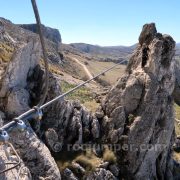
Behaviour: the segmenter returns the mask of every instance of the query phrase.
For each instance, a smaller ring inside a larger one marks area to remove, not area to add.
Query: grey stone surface
[[[3,107],[0,108],[4,110],[7,116],[3,118],[3,123],[5,123],[10,119],[6,117],[13,117],[18,115],[30,108],[30,101],[31,96],[28,90],[28,83],[27,78],[30,70],[34,69],[37,65],[40,58],[41,52],[37,42],[32,41],[19,48],[12,58],[8,65],[2,80],[0,88],[1,100]],[[25,164],[33,179],[48,179],[46,178],[57,180],[61,179],[60,173],[55,161],[46,145],[39,139],[32,129],[28,123],[26,123],[27,127],[26,131],[20,132],[17,130],[13,130],[9,133],[10,137],[10,141],[14,146],[22,160],[23,164]],[[4,178],[10,178],[16,176],[18,168],[12,171],[11,171],[6,174],[3,174]],[[22,170],[21,174],[26,174],[27,169]],[[32,179],[25,176],[21,179]],[[0,153],[4,153],[1,150]]]
[[[88,175],[86,179],[89,180],[95,180],[99,179],[108,180],[117,180],[117,178],[108,170],[106,170],[102,168],[98,169],[94,172]]]
[[[101,105],[94,115],[90,112],[78,101],[69,101],[62,99],[44,109],[43,121],[34,121],[33,129],[26,121],[28,129],[22,133],[15,130],[10,133],[11,138],[10,140],[18,152],[23,162],[22,164],[27,167],[33,179],[61,179],[60,172],[50,152],[59,153],[69,144],[74,145],[86,143],[108,143],[126,145],[126,148],[116,152],[117,163],[103,162],[101,168],[98,167],[87,175],[86,169],[76,162],[72,163],[72,169],[66,168],[62,172],[63,178],[68,179],[80,179],[74,170],[79,170],[82,174],[86,174],[86,179],[118,179],[122,178],[127,179],[163,179],[166,177],[171,180],[174,175],[174,167],[175,163],[172,159],[172,147],[175,139],[174,126],[173,91],[175,94],[174,87],[176,82],[174,62],[173,58],[174,54],[175,42],[170,36],[157,33],[155,25],[151,23],[144,26],[139,38],[139,43],[129,62],[125,75],[116,83],[108,93]],[[3,116],[0,124],[7,122],[9,118],[21,113],[38,103],[39,99],[44,87],[43,80],[44,72],[38,64],[41,53],[36,39],[29,41],[18,48],[7,68],[4,75],[1,80],[0,89],[0,108],[7,116]],[[47,101],[61,94],[61,89],[57,79],[50,73],[49,90],[46,100]],[[178,101],[177,89],[175,100]],[[95,155],[98,156],[103,152],[99,152]],[[13,173],[18,173],[16,168]],[[176,165],[176,172],[179,166]],[[5,152],[0,151],[1,155]],[[8,174],[10,178],[12,174]],[[39,139],[42,138],[44,142]],[[154,145],[161,145],[160,147]]]
[[[56,43],[56,44],[61,43],[62,39],[61,41],[61,36],[59,31],[60,30],[49,27],[47,27],[43,25],[41,25],[43,34],[46,38]],[[35,32],[33,33],[38,33],[36,24],[23,24],[19,26],[30,31]]]
[[[123,136],[115,136],[116,138],[115,142],[124,145],[128,145],[128,149],[126,151],[118,152],[116,156],[119,156],[119,165],[121,170],[121,174],[124,178],[145,179],[150,179],[154,178],[159,179],[164,179],[168,174],[170,177],[170,173],[167,168],[171,154],[171,148],[174,137],[174,114],[172,93],[173,93],[175,83],[174,62],[174,54],[175,42],[170,36],[157,33],[154,24],[145,24],[139,38],[139,44],[131,58],[127,68],[126,73],[123,78],[121,78],[108,94],[102,105],[105,115],[112,118],[113,127],[110,136],[114,133],[116,134],[118,128],[124,127]],[[156,149],[155,150],[156,145],[160,145],[160,148]],[[114,137],[111,140],[113,144]],[[118,107],[122,110],[117,110]],[[124,139],[124,134],[127,137]],[[154,149],[148,148],[150,146]]]

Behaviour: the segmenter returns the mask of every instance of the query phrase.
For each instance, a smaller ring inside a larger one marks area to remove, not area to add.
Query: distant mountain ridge
[[[128,60],[131,55],[136,47],[137,47],[137,43],[131,46],[122,46],[124,45],[116,46],[102,46],[83,43],[79,43],[63,44],[62,41],[61,35],[58,29],[56,29],[43,25],[42,26],[43,33],[47,40],[49,40],[48,43],[48,48],[51,49],[56,49],[56,51],[59,51],[59,46],[60,44],[62,50],[66,50],[73,53],[78,54],[83,54],[90,58],[91,60],[91,57],[99,61],[109,61],[115,62],[121,59],[125,59]],[[32,36],[37,35],[37,31],[36,24],[22,24],[16,25],[14,24],[10,21],[3,18],[0,18],[1,23],[0,24],[4,24],[4,26],[7,26],[6,29],[9,33],[15,40],[18,39],[26,42],[27,36]],[[180,57],[180,43],[176,43],[176,56]],[[17,28],[20,27],[22,28]]]
[[[100,58],[103,59],[103,58],[106,59],[108,58],[113,60],[116,59],[122,59],[120,58],[126,59],[128,58],[131,53],[132,55],[132,53],[135,48],[135,46],[104,46],[94,45],[82,43],[71,43],[70,46],[78,50],[83,53],[87,53]]]
[[[103,57],[107,59],[107,58],[111,59],[111,57],[113,62],[114,60],[115,59],[119,59],[123,58],[124,59],[128,59],[129,57],[133,52],[137,46],[137,43],[131,46],[104,46],[94,45],[83,43],[71,43],[70,46],[78,50],[83,53],[87,53],[92,55],[101,57],[103,60]],[[177,43],[176,46],[176,56],[180,56],[180,43]]]

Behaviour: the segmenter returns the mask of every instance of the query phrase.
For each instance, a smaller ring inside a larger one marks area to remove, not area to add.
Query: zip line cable
[[[98,74],[92,78],[80,84],[68,91],[58,96],[51,100],[39,107],[35,107],[24,113],[19,116],[12,121],[8,123],[1,127],[0,128],[0,144],[3,143],[4,145],[9,144],[15,153],[18,158],[18,161],[13,167],[5,169],[6,170],[0,171],[0,175],[1,174],[15,168],[20,165],[20,160],[19,156],[11,143],[7,142],[9,141],[9,136],[7,132],[11,131],[14,128],[18,129],[21,132],[25,130],[26,128],[26,126],[24,122],[25,120],[36,119],[41,119],[43,114],[42,115],[42,110],[48,106],[52,104],[66,96],[75,91],[86,84],[95,79],[101,75],[113,69],[117,66],[127,61],[125,60],[123,60],[111,67]]]
[[[19,155],[18,154],[11,143],[9,141],[9,136],[7,132],[11,131],[14,127],[15,128],[21,132],[23,131],[27,128],[26,125],[24,121],[32,119],[37,119],[41,120],[43,115],[42,110],[48,106],[68,95],[72,93],[81,87],[95,79],[101,75],[111,70],[117,66],[127,61],[123,60],[119,62],[113,66],[107,69],[93,77],[86,81],[80,84],[68,91],[43,104],[44,103],[47,96],[49,83],[49,76],[48,59],[45,46],[45,42],[43,36],[41,27],[41,23],[39,14],[38,9],[36,4],[36,0],[31,0],[32,5],[34,12],[36,20],[37,27],[41,44],[42,48],[44,64],[45,68],[45,86],[44,90],[43,95],[38,105],[34,107],[26,112],[15,118],[11,121],[0,128],[0,145],[2,144],[5,146],[9,145],[14,153],[17,157],[18,161],[16,163],[10,162],[4,164],[14,164],[14,166],[9,168],[3,169],[5,170],[0,171],[0,174],[4,173],[15,168],[21,164]],[[21,169],[20,167],[19,174]]]
[[[86,84],[95,79],[101,75],[111,70],[117,66],[118,65],[122,64],[122,63],[126,61],[124,60],[120,62],[111,67],[100,73],[88,80],[78,85],[65,93],[59,96],[58,96],[50,101],[41,106],[40,109],[43,109],[47,107],[48,106],[61,98],[62,98],[67,95],[73,92]]]
[[[35,0],[31,0],[32,5],[34,12],[34,13],[36,20],[37,28],[39,35],[40,40],[42,48],[43,56],[44,63],[45,69],[45,87],[42,98],[41,99],[38,105],[39,106],[40,106],[44,103],[48,92],[49,80],[49,72],[48,61],[48,57],[46,52],[45,43],[42,31],[40,18],[38,9],[36,3],[36,1]]]
[[[39,110],[39,106],[40,106],[44,103],[47,96],[49,83],[49,72],[48,63],[48,59],[45,46],[44,38],[42,33],[41,24],[40,18],[37,6],[35,0],[31,0],[32,6],[33,8],[36,21],[38,34],[39,34],[39,38],[41,43],[42,50],[44,63],[45,69],[45,86],[43,90],[43,94],[36,108],[35,106],[34,108],[38,114],[38,116],[40,119],[42,114]],[[4,173],[13,169],[20,165],[21,165],[20,157],[19,156],[12,144],[9,141],[9,136],[7,132],[5,127],[10,127],[6,129],[10,130],[15,125],[18,130],[22,131],[26,129],[26,127],[25,123],[21,119],[15,118],[14,121],[11,122],[7,124],[4,128],[2,126],[0,129],[0,146],[1,144],[5,147],[6,157],[9,153],[10,152],[6,151],[7,146],[9,145],[9,146],[16,156],[18,160],[18,162],[5,162],[5,165],[12,164],[15,166],[5,168],[4,170],[0,170],[0,174]],[[18,173],[18,177],[15,179],[19,179],[19,178],[21,167]],[[9,124],[9,126],[7,125]]]
[[[10,130],[16,125],[17,121],[16,120],[22,120],[22,121],[27,120],[32,118],[36,118],[35,119],[40,116],[42,116],[42,110],[53,103],[60,99],[61,99],[66,96],[75,91],[86,84],[95,79],[101,75],[111,70],[117,66],[124,63],[125,61],[126,63],[126,60],[122,60],[124,61],[121,61],[113,66],[98,74],[92,78],[78,85],[72,89],[62,94],[47,102],[38,108],[33,108],[22,114],[16,118],[14,119],[17,119],[8,123],[1,127],[1,129],[6,130],[4,131],[8,131]]]

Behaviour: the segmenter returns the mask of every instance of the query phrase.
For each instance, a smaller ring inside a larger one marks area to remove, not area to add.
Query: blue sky
[[[139,34],[144,23],[155,22],[158,31],[166,34],[170,34],[175,40],[176,42],[180,42],[180,14],[179,10],[180,6],[180,0],[37,0],[42,22],[45,25],[59,29],[61,33],[63,42],[66,43],[81,42],[106,46],[107,45],[131,45],[137,42]],[[0,16],[8,19],[15,23],[34,23],[35,21],[30,0],[7,0],[1,2]]]

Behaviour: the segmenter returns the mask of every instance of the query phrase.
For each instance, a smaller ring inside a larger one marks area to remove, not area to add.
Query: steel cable
[[[86,84],[95,79],[101,75],[113,69],[117,66],[124,63],[125,61],[126,63],[126,60],[122,60],[124,61],[121,61],[113,66],[98,74],[92,78],[78,85],[72,89],[58,96],[51,100],[40,106],[39,107],[40,110],[42,110],[53,103],[75,91]],[[27,120],[34,118],[36,118],[38,114],[37,113],[37,109],[35,108],[33,108],[31,109],[17,117],[16,119]],[[1,127],[0,129],[2,129],[6,131],[7,131],[11,130],[15,125],[16,127],[16,121],[14,120],[10,122]]]
[[[42,47],[43,57],[45,69],[45,86],[44,90],[43,95],[40,100],[39,104],[36,106],[41,106],[45,101],[48,91],[49,79],[49,72],[48,61],[48,57],[46,52],[45,43],[42,31],[40,18],[39,13],[36,2],[36,0],[31,0],[32,5],[34,12],[36,20],[37,26],[38,31],[41,44]]]
[[[27,120],[38,117],[40,119],[41,115],[42,117],[41,110],[62,98],[75,91],[86,84],[95,79],[101,75],[104,74],[109,71],[116,67],[116,66],[125,62],[127,61],[125,60],[124,60],[120,62],[100,73],[88,80],[78,85],[77,86],[61,95],[60,95],[53,99],[43,104],[44,103],[47,96],[49,83],[49,76],[48,59],[45,46],[45,42],[43,36],[41,27],[41,23],[39,14],[37,6],[35,0],[31,0],[31,1],[35,16],[40,40],[42,48],[44,64],[45,68],[45,86],[43,94],[38,105],[26,112],[22,114],[16,118],[12,121],[8,123],[1,127],[0,128],[1,131],[10,131],[12,128],[17,127],[18,120],[24,121]],[[6,169],[0,172],[0,174],[3,173],[4,173],[15,168],[20,165],[21,161],[19,156],[11,143],[8,143],[10,147],[11,147],[18,159],[18,162],[16,163],[6,163],[9,164],[15,164],[14,166]],[[19,178],[21,170],[21,166],[20,169],[18,173],[18,177],[16,178]]]

